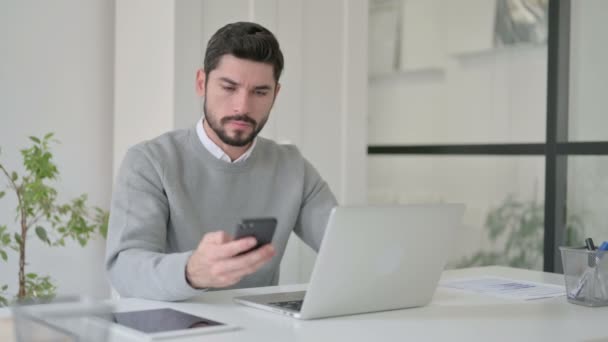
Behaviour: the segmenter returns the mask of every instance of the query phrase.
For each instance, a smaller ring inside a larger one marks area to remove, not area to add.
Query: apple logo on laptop
[[[392,274],[397,271],[400,265],[404,255],[404,251],[402,246],[393,245],[385,249],[376,257],[375,262],[375,269],[378,275],[383,276]]]

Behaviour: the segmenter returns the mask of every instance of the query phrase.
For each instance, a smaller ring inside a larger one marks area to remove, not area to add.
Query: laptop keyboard
[[[303,301],[304,300],[290,300],[292,301],[273,302],[268,304],[271,305],[276,306],[282,308],[300,312]]]

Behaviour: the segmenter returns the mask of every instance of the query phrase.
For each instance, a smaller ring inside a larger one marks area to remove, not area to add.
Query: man
[[[294,146],[278,144],[257,136],[265,124],[280,88],[279,80],[283,67],[283,57],[276,39],[272,33],[258,24],[238,22],[226,26],[217,31],[210,40],[205,53],[204,66],[196,75],[196,93],[203,98],[204,117],[191,129],[174,131],[129,148],[119,172],[112,199],[106,256],[106,267],[112,285],[121,295],[159,300],[183,300],[211,289],[265,286],[277,284],[280,264],[290,233],[294,232],[315,250],[319,249],[330,211],[336,204],[336,199],[325,182]],[[278,223],[272,244],[242,254],[256,244],[255,238],[233,239],[232,235],[242,218],[275,217]]]

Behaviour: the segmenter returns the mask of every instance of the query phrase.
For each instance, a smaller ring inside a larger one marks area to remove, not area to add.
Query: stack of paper
[[[556,297],[565,295],[565,290],[564,286],[516,280],[497,277],[484,276],[480,277],[451,280],[440,283],[442,287],[462,290],[475,293],[513,299],[531,300]]]

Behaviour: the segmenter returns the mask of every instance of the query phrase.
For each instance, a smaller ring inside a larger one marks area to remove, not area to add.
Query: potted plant
[[[458,268],[488,265],[502,265],[520,268],[536,269],[542,267],[544,239],[544,204],[535,200],[517,200],[510,194],[499,206],[490,210],[486,218],[484,232],[488,233],[488,239],[494,247],[491,251],[481,250],[469,257],[465,257],[451,267]],[[582,241],[581,235],[584,230],[582,217],[575,213],[570,213],[568,217],[566,228],[566,244],[568,245]]]
[[[50,246],[64,246],[67,239],[72,239],[84,247],[90,239],[99,234],[105,238],[109,213],[96,206],[92,212],[86,206],[87,196],[84,194],[64,204],[57,203],[57,191],[48,183],[57,179],[60,173],[53,161],[49,143],[58,141],[52,139],[54,134],[50,133],[41,138],[29,137],[33,143],[31,147],[21,150],[25,171],[21,176],[15,171],[11,171],[0,161],[0,179],[6,179],[6,188],[0,188],[0,198],[5,197],[7,191],[14,194],[16,199],[16,230],[10,230],[7,225],[0,225],[0,259],[4,262],[8,262],[8,250],[13,250],[19,254],[18,291],[15,299],[19,301],[31,298],[50,298],[55,295],[56,287],[49,276],[26,272],[27,261],[26,256],[28,239],[34,236]],[[0,306],[5,306],[9,304],[8,284],[0,284]]]

